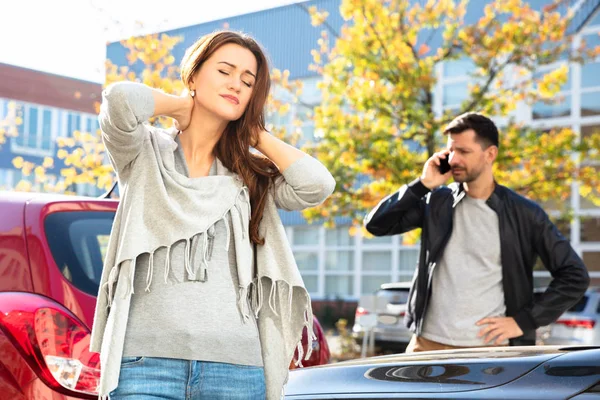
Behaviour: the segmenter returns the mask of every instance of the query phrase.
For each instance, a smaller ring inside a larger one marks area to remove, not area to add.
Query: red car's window
[[[47,240],[54,259],[63,276],[79,289],[91,295],[97,295],[101,276],[104,259],[115,214],[114,212],[60,212],[48,215],[45,220],[44,225]]]

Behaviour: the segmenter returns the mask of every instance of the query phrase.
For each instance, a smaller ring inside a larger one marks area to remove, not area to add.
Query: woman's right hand
[[[442,151],[435,153],[426,161],[420,180],[428,189],[432,190],[446,183],[452,175],[451,170],[445,173],[446,174],[441,174],[439,170],[440,162],[440,158],[445,158],[449,157],[449,150],[442,150]]]
[[[189,125],[191,121],[191,117],[194,104],[194,98],[190,96],[189,92],[186,88],[181,96],[181,106],[174,117],[175,121],[174,124],[175,128],[180,131],[184,131]]]

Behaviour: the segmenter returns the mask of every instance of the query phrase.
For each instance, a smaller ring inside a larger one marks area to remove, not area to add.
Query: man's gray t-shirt
[[[433,272],[431,296],[425,316],[422,334],[424,338],[447,345],[466,347],[487,345],[483,339],[477,336],[482,326],[475,325],[481,318],[504,316],[506,311],[503,288],[498,216],[486,203],[485,199],[477,199],[466,196],[457,205],[454,211],[453,228],[449,241]]]

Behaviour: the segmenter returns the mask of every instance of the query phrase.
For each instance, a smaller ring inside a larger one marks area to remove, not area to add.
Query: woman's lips
[[[227,100],[233,104],[239,105],[239,101],[236,97],[228,95],[222,95],[220,96]]]

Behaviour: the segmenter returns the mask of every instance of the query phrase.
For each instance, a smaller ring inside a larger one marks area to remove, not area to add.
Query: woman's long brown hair
[[[266,203],[269,187],[273,180],[281,174],[273,162],[264,156],[252,153],[249,149],[258,143],[258,134],[265,129],[265,118],[264,111],[270,88],[270,76],[268,62],[262,50],[256,41],[247,35],[231,31],[217,31],[201,38],[186,51],[181,64],[181,79],[188,88],[190,81],[206,60],[218,49],[225,44],[232,43],[247,49],[253,53],[257,62],[257,74],[252,94],[247,108],[241,118],[228,124],[223,134],[215,147],[215,155],[223,164],[227,168],[241,177],[249,190],[251,206],[250,238],[254,244],[264,244],[264,239],[259,236],[259,225],[261,221]]]

